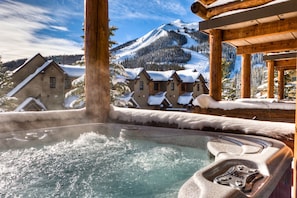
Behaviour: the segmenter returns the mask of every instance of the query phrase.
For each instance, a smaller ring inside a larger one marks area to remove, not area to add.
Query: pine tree
[[[6,94],[8,90],[12,88],[13,84],[12,79],[12,72],[7,70],[3,65],[0,57],[0,96],[0,111],[2,112],[7,111],[11,111],[16,108],[16,100],[18,100],[14,97],[7,97]]]
[[[115,59],[114,58],[110,52],[110,58],[109,56],[110,62],[110,92],[111,102],[115,104],[116,99],[128,92],[130,92],[130,90],[126,81],[126,75],[127,75],[123,66],[113,61]],[[71,108],[76,108],[81,107],[84,105],[85,99],[85,88],[84,90],[85,84],[85,75],[84,75],[79,78],[73,81],[72,84],[73,89],[66,93],[65,98],[67,98],[71,96],[76,97],[77,97],[70,105]],[[109,29],[109,38],[114,35],[114,31],[116,31],[118,27],[112,26]],[[116,43],[116,42],[110,39],[109,42],[109,48],[111,49],[113,45],[117,44]],[[80,64],[81,66],[84,62],[84,58],[82,58],[81,62],[80,60]]]
[[[231,62],[230,62],[223,58],[222,61],[222,95],[223,99],[228,100],[232,100],[236,99],[236,83],[235,79],[231,79],[230,76],[230,68]]]

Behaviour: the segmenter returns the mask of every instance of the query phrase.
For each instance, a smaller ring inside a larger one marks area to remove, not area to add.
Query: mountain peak
[[[198,22],[190,23],[186,23],[179,19],[178,19],[162,25],[152,30],[143,36],[119,47],[113,50],[116,62],[123,64],[126,68],[143,67],[149,70],[148,68],[154,68],[154,70],[165,70],[181,68],[195,69],[201,73],[203,73],[207,79],[209,70],[209,61],[207,56],[208,46],[206,43],[208,42],[208,37],[202,33],[199,32],[198,27]]]
[[[166,31],[180,31],[187,30],[198,31],[198,22],[191,23],[187,23],[181,20],[182,19],[179,19],[175,20],[169,23],[163,25],[158,28],[158,29],[162,29]]]

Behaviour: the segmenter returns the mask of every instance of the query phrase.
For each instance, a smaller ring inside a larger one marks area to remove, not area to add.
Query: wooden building
[[[149,109],[180,110],[187,111],[187,109],[192,107],[192,102],[194,98],[202,94],[207,94],[209,90],[208,91],[207,83],[203,76],[195,70],[182,70],[176,71],[172,70],[168,71],[147,71],[143,68],[128,68],[124,70],[128,73],[127,74],[128,86],[133,94],[129,96],[132,97],[138,105],[132,105],[135,107],[145,109]],[[128,100],[124,97],[120,99]]]
[[[47,60],[39,54],[37,54],[15,70],[13,71],[12,80],[14,83],[14,88],[7,93],[7,96],[12,97],[18,98],[19,104],[23,104],[29,98],[33,98],[37,100],[44,105],[47,109],[52,110],[59,109],[63,109],[64,98],[65,90],[65,76],[64,72],[59,65],[52,60]],[[27,109],[32,109],[31,107]]]
[[[58,65],[55,61],[51,60],[46,60],[42,55],[38,53],[13,71],[12,80],[14,87],[10,90],[8,90],[7,96],[11,97],[15,97],[18,99],[17,101],[20,106],[15,111],[32,111],[39,110],[37,111],[52,110],[59,110],[64,108],[65,93],[70,90],[72,81],[77,78],[84,73],[85,68],[75,68],[75,74],[69,70],[74,69],[66,66],[62,66]]]

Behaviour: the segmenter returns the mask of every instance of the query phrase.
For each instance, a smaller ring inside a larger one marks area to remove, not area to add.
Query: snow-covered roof
[[[124,104],[120,106],[127,106],[127,105],[130,101],[137,107],[135,108],[140,108],[139,104],[137,103],[133,97],[134,93],[135,92],[132,92],[125,94],[122,96],[117,98],[117,99],[119,103],[123,102]]]
[[[218,6],[228,3],[234,2],[234,0],[218,0],[212,4],[208,6],[209,8],[212,7]],[[271,5],[287,1],[290,1],[288,0],[274,0],[266,4],[259,6],[255,7],[258,8],[265,7]],[[222,14],[218,16],[222,16],[234,14],[242,11],[242,9],[240,10],[230,11]],[[256,8],[246,8],[248,9],[243,9],[246,10],[251,10]],[[214,18],[216,18],[215,16]]]
[[[201,74],[194,69],[187,69],[185,70],[180,70],[176,72],[184,84],[185,83],[196,83],[194,82],[198,81],[199,74],[200,75]]]
[[[172,77],[175,72],[174,70],[170,70],[166,71],[147,71],[147,72],[152,80],[153,81],[167,81],[172,80]]]
[[[158,105],[158,106],[162,104],[164,100],[169,104],[170,107],[172,105],[168,99],[166,97],[166,92],[160,92],[154,95],[150,95],[148,98],[148,104],[152,106]]]
[[[82,76],[85,72],[85,66],[75,65],[59,65],[68,76],[73,77],[78,77]]]
[[[33,60],[38,56],[42,57],[44,60],[45,61],[44,57],[39,53],[37,53],[37,54],[29,59],[28,59],[21,65],[15,69],[14,68],[13,73],[15,73],[25,66],[26,64]]]
[[[85,74],[83,74],[83,75],[72,81],[72,86],[76,86],[84,82],[85,80]]]
[[[143,68],[125,68],[125,70],[127,74],[127,79],[130,80],[134,80],[139,77],[139,74],[145,69]]]
[[[182,105],[186,105],[191,104],[192,100],[194,99],[193,96],[193,92],[187,92],[178,97],[178,99],[177,103]]]
[[[27,84],[43,70],[50,65],[53,61],[54,60],[50,60],[46,62],[41,66],[42,67],[37,68],[35,72],[30,75],[26,78],[13,89],[8,93],[7,94],[8,97],[12,97],[13,96]]]
[[[25,111],[24,109],[29,103],[33,101],[34,102],[41,108],[39,109],[46,111],[44,110],[48,110],[47,109],[43,103],[39,100],[32,97],[28,97],[30,98],[26,98],[14,111],[16,112]]]
[[[117,98],[117,99],[122,100],[126,102],[129,102],[130,99],[134,97],[132,97],[134,93],[135,92],[129,92],[131,93],[124,94],[124,95]]]
[[[65,98],[64,103],[64,107],[68,109],[71,108],[71,109],[76,108],[81,108],[86,104],[82,101],[79,101],[80,97],[79,99],[79,96],[75,95],[67,95]]]

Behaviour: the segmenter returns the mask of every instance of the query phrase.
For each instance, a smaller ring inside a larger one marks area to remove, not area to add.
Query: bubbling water
[[[72,141],[64,141],[54,144],[22,149],[12,149],[0,152],[0,197],[105,197],[103,198],[112,197],[124,198],[139,197],[176,197],[179,189],[183,183],[199,169],[207,165],[213,161],[210,157],[206,149],[185,147],[175,145],[161,144],[150,141],[110,137],[92,132],[88,132],[80,135],[80,137]]]

